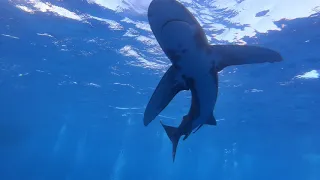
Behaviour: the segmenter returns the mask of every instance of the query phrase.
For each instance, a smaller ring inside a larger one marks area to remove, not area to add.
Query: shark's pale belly
[[[162,35],[161,41],[164,51],[168,57],[174,65],[178,65],[179,69],[187,75],[187,74],[191,76],[200,75],[199,73],[204,73],[210,71],[211,66],[212,67],[205,56],[203,49],[201,49],[197,46],[197,42],[194,37],[195,30],[185,22],[175,21],[176,22],[171,22],[164,26],[162,30]]]
[[[216,92],[217,90],[215,77],[212,76],[211,71],[212,65],[203,49],[198,46],[198,42],[195,36],[197,29],[185,22],[181,21],[174,21],[166,24],[162,29],[162,35],[161,42],[164,50],[173,64],[177,67],[183,76],[188,79],[192,79],[194,83],[192,88],[197,92],[196,100],[199,104],[196,111],[198,115],[193,116],[194,128],[195,128],[199,125],[204,124],[212,115],[213,108],[216,101]]]
[[[194,32],[191,26],[187,23],[183,21],[170,21],[163,25],[161,33],[161,40],[160,40],[164,48],[164,49],[181,50],[181,48],[192,48],[193,46],[192,42],[193,40],[192,35],[193,37]]]
[[[199,126],[206,123],[213,115],[213,111],[217,98],[218,84],[217,76],[216,72],[212,70],[212,62],[208,61],[205,53],[199,49],[193,49],[187,53],[176,63],[182,75],[188,79],[192,79],[193,81],[192,87],[188,87],[195,92],[193,97],[197,103],[195,111],[197,115],[191,114],[192,118],[192,128],[193,130]]]
[[[197,117],[193,120],[192,129],[194,129],[199,126],[199,125],[204,124],[212,117],[213,111],[217,98],[217,92],[218,90],[217,85],[217,81],[215,76],[211,74],[207,73],[202,76],[195,76],[195,82],[194,87],[197,92],[197,96],[199,103],[199,116]]]

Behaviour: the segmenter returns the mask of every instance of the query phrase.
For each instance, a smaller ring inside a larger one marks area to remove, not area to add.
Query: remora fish
[[[153,0],[149,6],[148,11],[148,18],[151,29],[161,48],[172,63],[172,65],[163,76],[152,96],[146,108],[144,115],[144,125],[146,126],[167,106],[177,93],[183,90],[190,90],[192,95],[192,100],[189,112],[183,119],[179,127],[173,127],[162,124],[173,145],[172,157],[174,162],[178,142],[181,136],[184,135],[184,141],[188,137],[193,130],[197,131],[203,124],[216,125],[216,121],[213,115],[213,112],[217,98],[218,88],[218,72],[227,66],[249,64],[270,62],[270,63],[282,61],[283,59],[279,53],[269,49],[260,47],[244,45],[211,45],[209,44],[204,31],[193,15],[180,3],[175,0]]]

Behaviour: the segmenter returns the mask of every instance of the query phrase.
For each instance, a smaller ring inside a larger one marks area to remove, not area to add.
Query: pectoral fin
[[[271,63],[275,62],[279,62],[283,60],[282,56],[277,52],[273,50],[266,48],[254,46],[244,45],[211,45],[211,49],[210,51],[213,56],[215,56],[216,62],[216,70],[219,71],[228,66],[237,65],[251,64],[260,63],[264,63],[268,62]]]
[[[159,83],[152,96],[146,108],[144,115],[144,125],[147,126],[151,121],[155,119],[155,118],[170,102],[175,96],[177,93],[183,90],[187,90],[189,89],[181,75],[174,66],[171,66],[164,75]]]

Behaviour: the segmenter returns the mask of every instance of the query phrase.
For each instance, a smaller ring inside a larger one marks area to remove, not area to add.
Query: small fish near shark
[[[166,71],[152,95],[144,113],[144,125],[146,126],[153,121],[180,91],[185,90],[190,90],[192,95],[191,106],[187,115],[183,116],[181,124],[177,127],[172,127],[161,123],[173,145],[172,156],[174,162],[179,138],[184,135],[184,141],[193,132],[195,132],[205,124],[210,125],[217,125],[213,112],[216,103],[218,92],[218,72],[229,66],[237,65],[280,62],[284,59],[279,53],[267,48],[245,45],[210,45],[204,31],[198,22],[188,9],[176,0],[153,0],[148,8],[148,20],[152,31],[161,48],[173,65]]]

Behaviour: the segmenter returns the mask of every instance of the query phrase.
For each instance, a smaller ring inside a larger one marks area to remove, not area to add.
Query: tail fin
[[[174,163],[177,147],[178,143],[181,136],[181,135],[178,130],[178,128],[165,125],[160,121],[161,125],[163,126],[165,130],[167,135],[171,141],[173,146],[172,154],[173,160]]]

